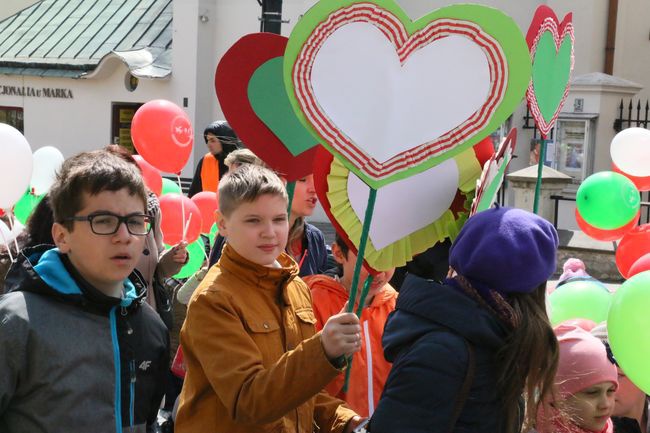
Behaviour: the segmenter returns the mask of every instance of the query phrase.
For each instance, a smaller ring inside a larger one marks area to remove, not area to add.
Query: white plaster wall
[[[646,0],[626,0],[619,2],[619,6],[614,67],[614,75],[641,84],[644,88],[637,96],[644,100],[650,97],[650,2]]]
[[[580,75],[591,72],[600,72],[604,70],[608,4],[609,0],[552,0],[547,3],[556,13],[561,21],[568,12],[573,12],[573,19],[575,39],[575,44],[574,48],[575,58],[574,76]]]
[[[60,88],[71,89],[74,99],[43,98],[0,95],[0,106],[24,107],[24,133],[33,150],[48,145],[55,146],[67,157],[82,151],[100,148],[111,142],[111,102],[145,102],[151,99],[161,98],[174,99],[169,90],[169,82],[157,80],[141,80],[137,88],[133,93],[125,89],[124,80],[127,68],[119,62],[116,68],[105,79],[99,80],[52,78],[43,78],[27,76],[0,76],[0,85]]]

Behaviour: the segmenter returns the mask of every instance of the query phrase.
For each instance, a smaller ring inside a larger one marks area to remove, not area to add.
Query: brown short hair
[[[242,203],[251,202],[255,200],[259,197],[266,194],[279,196],[288,203],[288,197],[285,186],[278,176],[272,171],[266,168],[259,166],[250,164],[246,164],[233,171],[229,171],[219,182],[219,209],[223,215],[228,216]]]
[[[104,191],[118,191],[122,189],[127,189],[130,195],[140,198],[143,203],[143,212],[146,208],[147,196],[143,180],[138,168],[111,152],[104,150],[98,150],[89,152],[84,152],[65,160],[49,193],[50,201],[55,221],[64,225],[68,230],[72,230],[73,225],[65,219],[75,215],[83,206],[84,191],[90,195],[96,195]]]
[[[236,164],[241,165],[248,164],[252,164],[261,166],[265,166],[264,162],[251,151],[245,148],[241,148],[233,151],[226,156],[224,163],[229,169],[232,169],[231,165]]]

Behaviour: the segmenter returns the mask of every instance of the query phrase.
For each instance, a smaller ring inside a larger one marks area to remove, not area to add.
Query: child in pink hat
[[[560,352],[558,369],[555,380],[555,397],[546,403],[538,415],[537,428],[540,433],[612,433],[613,429],[611,418],[615,402],[615,392],[618,386],[617,370],[603,343],[588,332],[575,326],[561,325],[554,329],[558,339]]]

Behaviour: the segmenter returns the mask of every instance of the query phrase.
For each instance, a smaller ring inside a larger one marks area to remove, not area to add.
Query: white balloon
[[[56,178],[56,173],[63,163],[64,158],[60,151],[56,148],[51,146],[45,146],[35,151],[33,155],[33,170],[30,185],[33,190],[34,195],[39,196],[48,192]]]
[[[6,209],[11,207],[19,200],[28,188],[31,177],[33,164],[32,153],[29,144],[23,135],[17,130],[9,125],[0,123],[0,209]]]
[[[13,231],[2,221],[0,221],[0,232],[3,232],[0,236],[0,245],[7,245],[11,243],[25,228],[18,220],[14,220]]]
[[[617,134],[612,141],[610,148],[610,153],[613,163],[623,172],[633,176],[644,177],[650,176],[650,130],[643,128],[634,127],[625,129]]]

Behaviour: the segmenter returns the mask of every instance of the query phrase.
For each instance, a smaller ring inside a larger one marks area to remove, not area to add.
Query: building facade
[[[130,145],[130,119],[138,105],[153,99],[167,99],[186,109],[195,127],[194,153],[181,175],[189,178],[197,162],[206,151],[202,136],[203,126],[223,116],[214,91],[214,73],[219,59],[232,44],[245,34],[259,31],[261,8],[256,0],[101,0],[91,2],[87,0],[10,0],[0,13],[0,44],[0,122],[17,124],[34,149],[47,145],[57,146],[66,156],[113,142]],[[512,16],[525,34],[537,5],[544,3],[553,8],[560,18],[572,11],[576,36],[574,85],[548,147],[547,164],[575,178],[574,187],[591,172],[609,169],[609,144],[616,131],[613,127],[621,100],[646,100],[650,95],[650,8],[645,0],[519,0],[491,0],[476,2],[499,8]],[[532,120],[526,121],[526,108],[523,102],[507,126],[519,128],[517,152],[511,170],[519,170],[534,161],[536,143]],[[287,36],[300,16],[316,0],[283,0],[282,33]],[[447,0],[397,0],[414,19],[435,8],[455,3]]]

